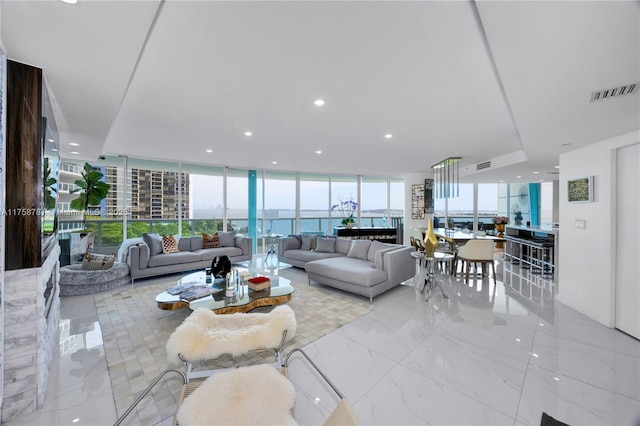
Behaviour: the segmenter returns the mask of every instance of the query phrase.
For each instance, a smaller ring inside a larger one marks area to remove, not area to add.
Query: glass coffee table
[[[160,309],[167,310],[175,310],[187,307],[192,310],[200,308],[206,308],[212,310],[217,314],[222,314],[242,312],[248,312],[259,307],[283,304],[291,300],[294,290],[290,280],[274,275],[263,274],[246,268],[238,268],[238,272],[249,271],[254,276],[267,276],[271,282],[270,288],[258,291],[250,290],[246,284],[239,285],[235,297],[231,298],[226,298],[224,289],[215,293],[189,302],[180,298],[180,295],[173,295],[165,291],[157,295],[155,299]],[[206,284],[206,275],[204,270],[189,274],[177,281],[176,285],[192,283],[196,285],[203,285],[212,286],[211,282]]]

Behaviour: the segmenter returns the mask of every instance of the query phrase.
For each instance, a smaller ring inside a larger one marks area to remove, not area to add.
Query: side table
[[[268,240],[269,247],[266,255],[264,260],[265,264],[267,263],[270,256],[273,255],[277,260],[277,245],[276,240],[280,238],[281,236],[282,235],[269,233],[270,234],[263,235],[260,237],[266,240]]]
[[[447,299],[448,298],[439,282],[437,281],[436,272],[436,262],[443,261],[447,261],[453,259],[453,255],[448,253],[435,252],[433,257],[427,255],[423,252],[419,251],[415,251],[410,254],[416,259],[416,274],[414,278],[415,287],[425,295],[425,300],[428,301],[433,290],[436,286],[440,288],[443,298]]]

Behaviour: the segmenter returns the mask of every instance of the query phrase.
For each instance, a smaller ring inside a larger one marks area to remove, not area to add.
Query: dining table
[[[455,252],[455,245],[461,243],[465,243],[472,239],[485,239],[492,240],[495,242],[506,242],[505,238],[491,235],[481,235],[474,232],[464,232],[457,230],[451,230],[443,228],[437,228],[433,230],[437,237],[442,239],[449,243],[450,248],[451,252]],[[424,229],[423,233],[427,231]]]

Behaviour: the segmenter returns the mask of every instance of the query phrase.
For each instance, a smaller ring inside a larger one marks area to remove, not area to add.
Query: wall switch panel
[[[575,228],[585,230],[586,228],[586,219],[575,219]]]

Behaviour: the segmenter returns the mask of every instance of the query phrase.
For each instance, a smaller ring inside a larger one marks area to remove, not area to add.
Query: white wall
[[[423,173],[425,174],[412,174],[404,175],[405,195],[405,204],[404,209],[405,213],[404,218],[404,234],[403,245],[410,245],[410,234],[409,229],[413,227],[424,228],[428,227],[428,221],[432,218],[431,214],[425,215],[425,219],[412,219],[412,201],[411,186],[415,184],[424,184],[426,178],[432,178],[432,174]]]
[[[560,221],[559,236],[560,240],[558,300],[576,310],[608,327],[615,327],[615,256],[616,248],[615,233],[616,229],[615,194],[616,170],[615,165],[616,149],[640,142],[640,131],[635,131],[560,155],[559,203],[560,209]],[[567,198],[567,180],[587,176],[594,176],[594,201],[590,203],[568,203]],[[576,219],[586,220],[586,229],[577,229],[574,224]]]

